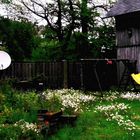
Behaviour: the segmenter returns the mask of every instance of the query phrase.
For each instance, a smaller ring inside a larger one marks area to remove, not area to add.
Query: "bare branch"
[[[50,15],[47,13],[47,9],[43,4],[36,2],[38,1],[31,0],[32,4],[32,8],[29,6],[22,0],[21,3],[22,1],[22,3],[27,9],[28,10],[37,16],[46,20],[50,28],[54,31],[56,31],[56,27],[55,29],[54,27],[51,23],[48,17]],[[44,12],[38,12],[36,8],[38,5],[42,10]]]

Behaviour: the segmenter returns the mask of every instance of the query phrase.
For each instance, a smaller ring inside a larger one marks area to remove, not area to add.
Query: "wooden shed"
[[[115,17],[116,25],[116,37],[117,55],[117,59],[122,59],[137,60],[137,69],[139,73],[140,71],[140,0],[119,0],[116,3],[110,10],[107,14],[107,17]]]

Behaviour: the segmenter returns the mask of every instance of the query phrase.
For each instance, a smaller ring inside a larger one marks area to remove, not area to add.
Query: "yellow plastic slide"
[[[136,74],[132,73],[131,75],[135,82],[139,84],[140,84],[140,73]]]

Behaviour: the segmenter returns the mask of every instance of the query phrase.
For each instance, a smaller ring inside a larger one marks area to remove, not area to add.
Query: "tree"
[[[20,0],[17,2],[15,4],[13,0],[12,4],[13,8],[14,9],[19,12],[18,18],[24,21],[30,16],[30,21],[31,19],[31,15],[35,14],[34,15],[46,21],[47,29],[51,30],[52,32],[52,36],[54,40],[59,42],[58,44],[61,49],[62,54],[60,58],[62,59],[66,58],[67,53],[68,49],[72,43],[70,42],[75,35],[75,32],[79,32],[78,38],[82,38],[79,40],[75,41],[75,49],[80,51],[79,52],[79,57],[85,58],[86,57],[90,57],[90,52],[98,45],[91,42],[97,38],[99,33],[98,29],[104,25],[107,29],[106,23],[103,18],[102,18],[98,9],[103,9],[101,10],[107,11],[108,8],[107,5],[97,5],[96,6],[95,1],[89,0],[51,0],[50,2],[43,0],[32,0],[28,1],[24,0]],[[101,48],[103,46],[97,46]],[[94,44],[96,46],[91,46]],[[46,37],[48,37],[47,34]],[[104,29],[106,28],[101,28]]]
[[[46,20],[47,24],[52,31],[56,33],[58,40],[59,40],[62,53],[62,58],[64,58],[65,50],[70,39],[72,32],[74,29],[74,24],[75,18],[73,4],[72,0],[68,0],[64,1],[60,0],[54,0],[53,2],[49,3],[46,2],[44,6],[43,2],[42,4],[41,1],[33,0],[30,1],[30,4],[25,2],[24,0],[21,0],[21,3],[31,12],[37,16]],[[66,15],[68,16],[65,16]],[[65,28],[66,27],[68,28]]]
[[[32,49],[36,47],[37,43],[35,41],[36,36],[36,32],[35,29],[31,23],[23,22],[13,21],[6,18],[0,18],[0,38],[3,43],[3,45],[7,47],[7,49],[9,52],[12,58],[13,59],[18,60],[29,59],[31,56]]]
[[[0,0],[0,3],[7,3],[7,4],[11,2],[13,0]]]

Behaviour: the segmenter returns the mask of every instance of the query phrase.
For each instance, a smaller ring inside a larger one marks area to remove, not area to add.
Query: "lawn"
[[[38,92],[34,90],[24,91],[19,91],[12,88],[8,85],[3,85],[0,89],[0,139],[5,140],[24,140],[28,139],[33,140],[46,140],[44,139],[53,140],[118,140],[139,140],[140,134],[140,93],[135,93],[129,91],[125,92],[113,90],[103,92],[103,97],[94,96],[100,92],[85,92],[78,90],[71,89],[51,90],[48,89],[41,92]],[[74,114],[78,116],[74,126],[69,125],[65,125],[61,128],[56,131],[53,135],[42,135],[39,126],[38,128],[37,111],[41,109],[45,109],[56,112],[62,110],[63,110],[63,114],[73,115]]]

